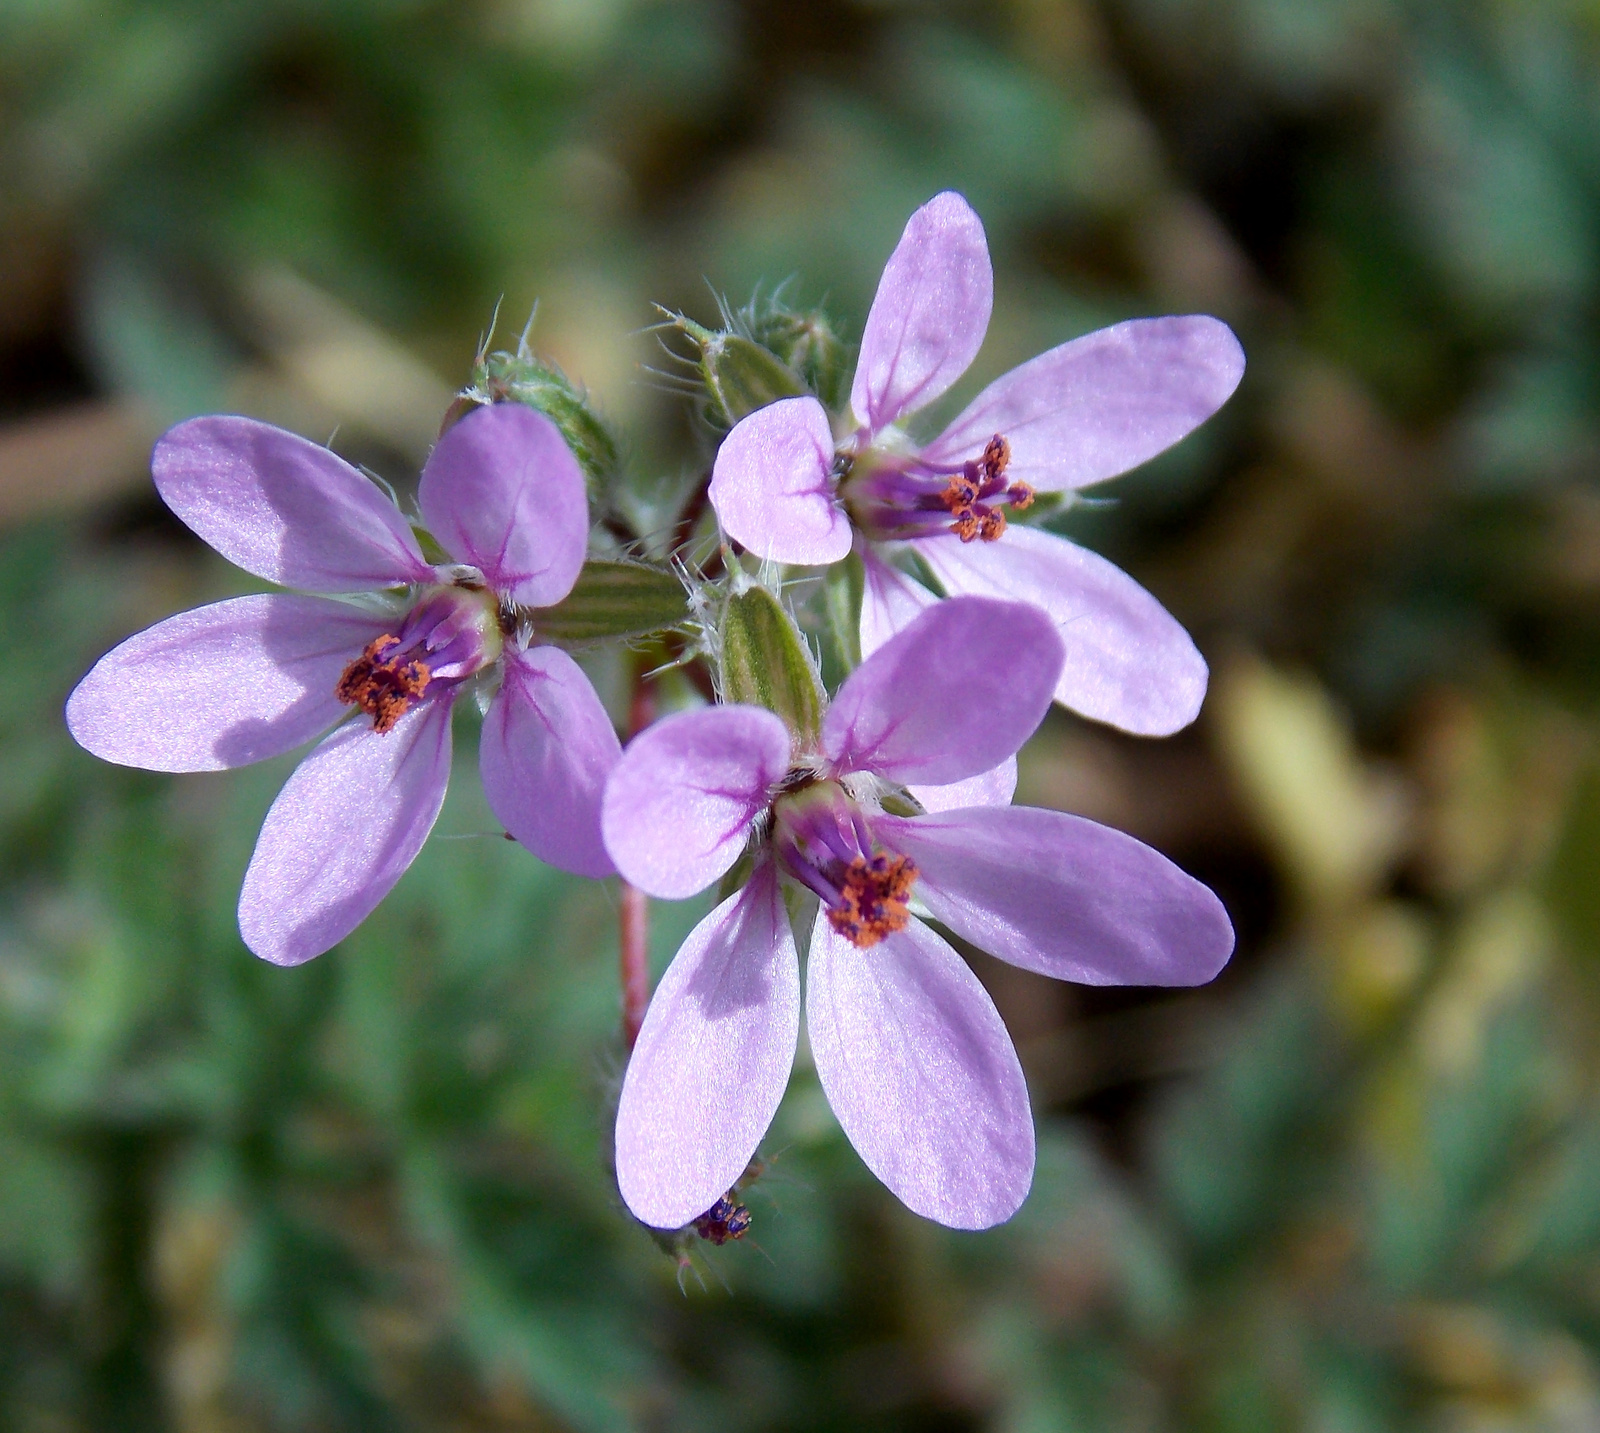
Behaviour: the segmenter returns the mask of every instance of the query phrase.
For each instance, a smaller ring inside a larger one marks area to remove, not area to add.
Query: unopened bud
[[[852,348],[840,339],[829,317],[820,310],[793,311],[775,299],[763,302],[754,299],[740,315],[749,327],[750,336],[784,363],[830,411],[844,408],[852,365]]]
[[[681,314],[671,314],[671,323],[696,346],[698,370],[707,395],[706,417],[714,427],[730,428],[746,415],[781,398],[799,396],[809,391],[802,377],[765,346],[735,331],[710,330]]]
[[[480,355],[473,371],[472,381],[447,411],[444,422],[445,429],[479,405],[500,402],[518,402],[533,409],[553,421],[582,468],[593,498],[600,495],[617,470],[618,453],[615,441],[589,405],[584,394],[555,366],[541,361],[523,344],[515,354],[501,351]]]
[[[819,676],[798,627],[776,598],[763,588],[754,587],[727,598],[719,628],[721,693],[723,701],[761,706],[777,714],[786,723],[800,750],[815,750],[819,740],[824,701]]]

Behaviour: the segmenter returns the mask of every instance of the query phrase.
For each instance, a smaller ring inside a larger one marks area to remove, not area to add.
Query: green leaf
[[[668,570],[634,562],[593,559],[586,562],[573,589],[559,605],[539,611],[534,622],[540,638],[557,643],[584,643],[610,638],[639,637],[681,625],[689,615],[685,590],[677,576]]]
[[[819,678],[799,629],[777,599],[763,588],[756,587],[728,597],[721,626],[721,684],[724,701],[763,706],[783,719],[801,748],[813,748],[819,739],[824,700]]]

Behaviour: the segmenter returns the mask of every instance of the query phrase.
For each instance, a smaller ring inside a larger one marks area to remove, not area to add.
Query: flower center
[[[940,468],[919,458],[870,451],[855,460],[841,482],[841,495],[854,521],[869,537],[881,540],[927,537],[943,531],[954,532],[963,542],[996,540],[1006,531],[1006,509],[1024,510],[1032,504],[1036,493],[1028,483],[1008,481],[1006,474],[1011,455],[1009,441],[1001,434],[994,434],[978,457],[955,468]]]
[[[333,690],[337,701],[357,707],[371,719],[375,733],[386,734],[417,702],[429,696],[450,696],[462,682],[498,659],[503,641],[494,596],[476,583],[426,589],[393,633],[385,633],[373,641],[345,668]]]
[[[867,949],[905,927],[910,918],[909,900],[918,872],[910,858],[878,849],[867,820],[855,801],[834,781],[823,781],[779,798],[774,807],[773,846],[785,871],[821,898],[831,927],[858,948]]]

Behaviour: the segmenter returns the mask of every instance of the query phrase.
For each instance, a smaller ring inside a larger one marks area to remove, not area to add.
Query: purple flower
[[[1029,601],[1054,617],[1067,654],[1054,699],[1087,716],[1142,735],[1168,735],[1193,721],[1204,695],[1208,668],[1187,634],[1151,595],[1105,559],[1049,532],[1007,524],[1007,512],[1027,508],[1037,493],[1082,488],[1128,471],[1166,449],[1208,418],[1232,394],[1243,372],[1243,353],[1227,325],[1206,316],[1172,317],[1124,322],[1044,352],[993,382],[933,441],[918,449],[899,429],[902,421],[940,397],[967,368],[983,342],[992,306],[992,272],[982,225],[961,195],[946,191],[914,213],[886,266],[866,324],[851,396],[855,427],[837,446],[826,410],[813,397],[783,399],[746,417],[728,434],[717,455],[709,494],[725,530],[755,555],[782,562],[819,565],[839,561],[857,544],[867,568],[860,637],[864,654],[873,651],[935,598],[886,559],[909,542],[947,592]]]
[[[588,506],[579,467],[551,421],[511,403],[472,412],[443,435],[420,476],[420,512],[435,539],[459,564],[432,566],[405,518],[371,482],[333,453],[291,433],[243,417],[211,416],[180,423],[156,444],[152,471],[161,497],[187,525],[237,566],[275,583],[334,595],[387,590],[361,603],[295,594],[248,595],[180,614],[125,641],[96,664],[67,700],[66,723],[79,744],[110,762],[173,773],[231,768],[279,755],[338,725],[299,765],[269,810],[244,880],[238,919],[246,945],[273,964],[296,965],[329,949],[369,914],[413,861],[440,812],[451,766],[451,704],[466,689],[499,679],[483,727],[479,764],[490,807],[509,832],[547,862],[592,877],[613,871],[599,834],[599,796],[621,748],[588,678],[565,651],[537,644],[536,608],[556,603],[571,589],[584,562]]]
[[[803,886],[820,900],[810,944],[805,1008],[818,1077],[843,1128],[871,1170],[914,1211],[952,1227],[983,1228],[1010,1217],[1031,1185],[1035,1141],[1023,1076],[1008,1034],[983,987],[952,947],[911,913],[912,902],[962,937],[1014,965],[1087,984],[1193,984],[1211,979],[1232,952],[1233,930],[1217,897],[1156,852],[1123,834],[1070,814],[1012,806],[991,775],[1033,732],[1051,702],[1063,655],[1053,622],[1035,607],[967,596],[936,605],[888,641],[844,682],[824,718],[817,750],[797,750],[784,723],[760,708],[728,704],[665,718],[630,743],[607,786],[601,823],[608,849],[625,878],[658,897],[686,897],[720,878],[748,852],[750,877],[688,936],[654,995],[624,1078],[615,1133],[621,1195],[641,1221],[662,1228],[687,1225],[735,1184],[771,1121],[786,1085],[799,1034],[800,974],[782,884]]]

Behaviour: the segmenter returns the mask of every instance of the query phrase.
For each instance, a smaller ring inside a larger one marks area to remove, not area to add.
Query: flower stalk
[[[621,1030],[625,1049],[631,1052],[635,1046],[650,1000],[649,941],[649,897],[644,890],[623,878],[619,911],[619,967],[621,1002]],[[628,719],[630,739],[651,724],[656,713],[653,685],[641,663],[636,669]]]

